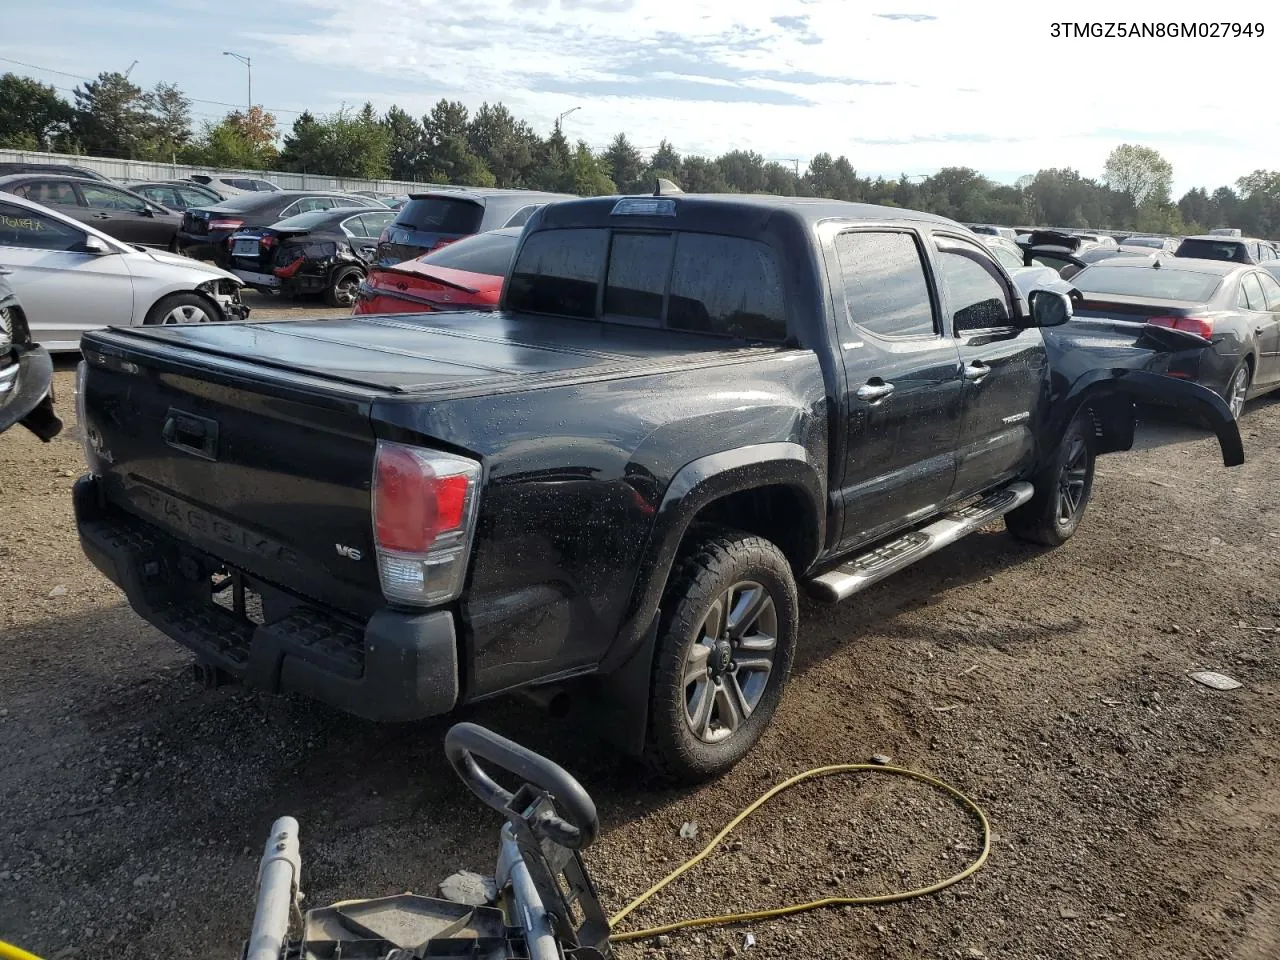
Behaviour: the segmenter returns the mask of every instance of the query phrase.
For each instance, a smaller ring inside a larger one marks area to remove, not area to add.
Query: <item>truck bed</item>
[[[352,556],[373,557],[370,489],[377,438],[404,439],[404,427],[377,415],[388,403],[432,406],[448,399],[636,375],[700,364],[721,364],[770,352],[727,341],[655,330],[483,312],[323,320],[146,327],[93,332],[83,340],[86,363],[85,408],[93,413],[88,427],[102,456],[97,470],[106,507],[131,514],[167,534],[264,581],[364,619],[382,604],[375,565],[352,560]],[[457,444],[453,437],[413,437],[415,442]]]

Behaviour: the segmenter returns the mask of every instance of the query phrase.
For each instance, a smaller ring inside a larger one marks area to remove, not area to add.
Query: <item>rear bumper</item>
[[[73,496],[82,551],[100,571],[123,590],[138,615],[209,664],[217,666],[247,685],[270,692],[298,692],[357,716],[376,721],[408,721],[448,713],[458,702],[460,686],[454,618],[448,611],[409,613],[381,608],[364,624],[276,588],[263,585],[265,622],[256,624],[213,602],[204,570],[222,565],[220,561],[181,542],[156,527],[103,502],[96,478],[87,475],[76,482]],[[264,600],[268,589],[274,602]]]

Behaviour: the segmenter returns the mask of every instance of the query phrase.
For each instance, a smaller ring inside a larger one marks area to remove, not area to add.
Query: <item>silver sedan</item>
[[[229,272],[207,264],[157,250],[129,245],[30,200],[7,194],[0,197],[0,270],[21,301],[33,339],[51,351],[77,350],[83,332],[100,327],[204,322],[245,319],[249,311],[240,301],[241,281]]]

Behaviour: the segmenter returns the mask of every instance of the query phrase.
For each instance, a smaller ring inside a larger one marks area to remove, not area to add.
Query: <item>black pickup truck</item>
[[[1206,389],[1162,374],[1167,349],[1203,341],[1178,331],[1132,324],[1070,321],[1070,297],[1047,291],[1024,299],[985,247],[956,223],[926,214],[840,202],[749,196],[661,195],[559,202],[532,215],[511,267],[499,311],[115,329],[85,334],[77,397],[90,471],[74,488],[82,548],[144,618],[197,654],[198,662],[266,691],[299,691],[371,720],[410,720],[523,687],[544,699],[569,688],[613,711],[600,727],[674,776],[692,780],[725,771],[755,743],[780,701],[799,638],[799,587],[837,602],[1001,516],[1014,536],[1053,546],[1073,535],[1090,496],[1095,456],[1131,447],[1137,399],[1179,407],[1216,431],[1227,465],[1243,462],[1240,435],[1224,401]]]

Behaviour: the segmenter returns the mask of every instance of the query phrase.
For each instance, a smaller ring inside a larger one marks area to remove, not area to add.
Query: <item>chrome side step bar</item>
[[[1034,493],[1034,487],[1028,482],[1018,482],[987,495],[973,504],[945,515],[921,528],[902,535],[810,580],[808,584],[816,597],[833,602],[842,601],[888,576],[958,540],[1030,500]]]

